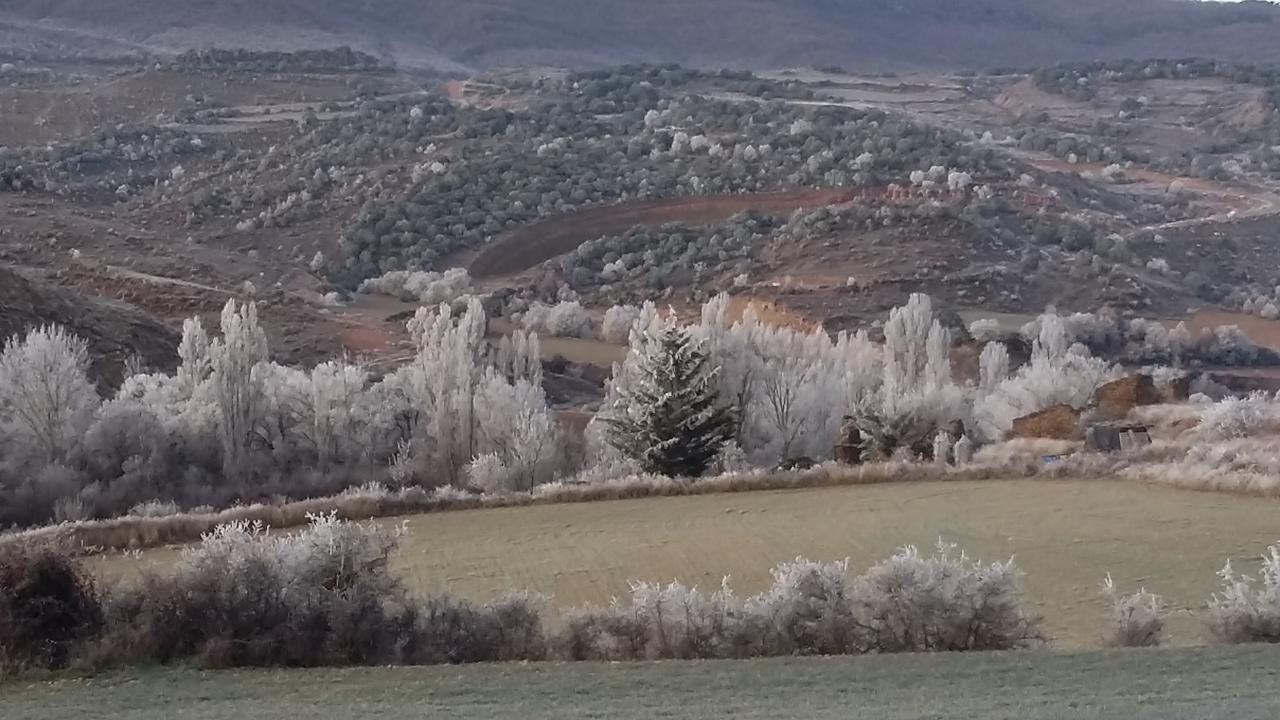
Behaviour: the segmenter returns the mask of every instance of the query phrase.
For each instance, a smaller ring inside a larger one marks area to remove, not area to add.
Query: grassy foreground
[[[1259,720],[1280,716],[1280,647],[1251,646],[1073,654],[1006,653],[627,664],[517,665],[418,668],[264,671],[139,670],[90,678],[0,685],[0,714],[7,720],[79,719],[159,720],[177,716],[194,720],[283,720],[306,716],[334,720],[449,718],[460,720],[561,720],[565,718],[677,718],[759,720],[783,718],[897,720],[1057,720],[1062,718],[1136,720]]]
[[[626,593],[629,579],[666,581],[677,579],[712,588],[727,574],[740,595],[764,589],[774,563],[803,555],[819,561],[852,557],[851,568],[859,572],[905,543],[932,546],[940,536],[985,559],[1016,558],[1025,575],[1023,589],[1029,608],[1042,615],[1059,648],[1099,647],[1108,611],[1098,591],[1107,571],[1125,591],[1142,584],[1163,595],[1177,611],[1170,621],[1172,640],[1176,644],[1203,643],[1202,624],[1195,615],[1217,587],[1216,573],[1229,557],[1238,569],[1252,571],[1265,546],[1280,539],[1277,500],[1190,492],[1130,482],[1033,479],[1025,480],[896,484],[744,493],[464,511],[408,517],[409,533],[395,562],[417,592],[449,592],[484,601],[516,588],[551,594],[554,607],[608,602],[613,595]],[[94,559],[96,570],[109,577],[127,577],[143,565],[162,566],[173,561],[177,550],[161,548],[136,557],[118,554]],[[406,519],[381,520],[397,525]]]

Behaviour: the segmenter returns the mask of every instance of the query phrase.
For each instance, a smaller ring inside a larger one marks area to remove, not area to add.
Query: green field
[[[177,717],[193,720],[291,720],[295,718],[338,720],[450,718],[456,720],[563,720],[567,718],[672,718],[756,720],[800,719],[935,720],[1263,720],[1280,716],[1280,648],[1254,646],[1076,654],[1002,653],[675,663],[474,666],[421,668],[265,671],[140,670],[84,679],[0,684],[0,716],[8,720],[166,720]]]
[[[1198,613],[1217,586],[1216,573],[1230,557],[1238,569],[1251,571],[1267,544],[1280,540],[1280,501],[1184,491],[1123,481],[1013,480],[1007,481],[899,484],[696,496],[439,513],[407,518],[410,533],[395,562],[417,592],[447,591],[482,601],[516,588],[549,593],[554,607],[604,602],[627,590],[628,579],[679,580],[713,587],[727,574],[741,595],[765,588],[773,564],[800,555],[823,560],[849,557],[858,572],[907,542],[931,547],[940,536],[985,559],[1015,557],[1025,574],[1023,588],[1029,607],[1043,616],[1059,648],[1099,647],[1107,610],[1098,589],[1108,571],[1124,590],[1141,584],[1165,596],[1177,611],[1170,622],[1174,644],[1202,644],[1204,640]],[[171,563],[177,550],[160,548],[137,557],[116,555],[94,560],[99,573],[128,577],[140,566]]]

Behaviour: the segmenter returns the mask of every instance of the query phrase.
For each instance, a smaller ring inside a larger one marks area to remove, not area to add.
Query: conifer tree
[[[708,353],[672,318],[656,319],[634,345],[625,377],[613,389],[614,400],[604,421],[609,443],[625,456],[638,462],[646,471],[674,477],[698,477],[708,468],[724,444],[734,437],[734,412],[720,405],[716,384],[717,369],[708,368]]]

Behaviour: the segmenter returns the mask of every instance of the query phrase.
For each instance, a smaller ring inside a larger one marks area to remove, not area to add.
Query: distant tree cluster
[[[229,72],[284,72],[301,73],[324,72],[363,72],[386,69],[376,57],[345,46],[329,49],[313,49],[293,51],[272,51],[241,49],[212,49],[190,50],[180,54],[163,64],[164,68],[186,72],[210,73]]]
[[[760,78],[750,71],[725,69],[711,72],[669,64],[665,65],[625,65],[617,67],[574,72],[566,78],[565,84],[595,103],[591,110],[604,114],[623,111],[628,108],[661,97],[652,89],[661,88],[671,91],[694,85],[697,90],[710,90],[747,95],[761,99],[813,99],[816,94],[803,83],[796,81],[777,81]]]
[[[1220,366],[1239,367],[1280,365],[1280,353],[1254,344],[1237,326],[1221,326],[1192,333],[1183,322],[1170,328],[1157,321],[1139,317],[1131,317],[1108,311],[1094,313],[1077,313],[1061,318],[1069,342],[1082,344],[1091,354],[1129,365],[1162,365],[1190,369]],[[1022,328],[1021,334],[1030,341],[1042,333],[1043,319],[1038,319]]]
[[[367,204],[344,239],[346,260],[337,277],[361,277],[407,266],[430,267],[435,259],[459,248],[477,246],[501,230],[542,217],[623,201],[722,193],[754,192],[793,187],[838,187],[894,177],[920,165],[949,164],[991,176],[997,164],[988,149],[974,149],[941,132],[912,126],[879,114],[842,109],[800,109],[784,105],[710,101],[693,97],[663,102],[662,107],[611,117],[567,120],[555,102],[511,118],[517,130],[471,148],[466,146],[434,161],[415,183],[411,178],[401,202]]]
[[[17,149],[0,147],[0,191],[66,193],[103,193],[127,196],[136,190],[150,187],[176,179],[175,170],[185,158],[210,152],[213,148],[209,142],[189,132],[152,125],[123,125],[96,131],[92,134],[69,142]]]
[[[363,366],[336,360],[305,370],[272,363],[255,306],[229,302],[221,317],[221,337],[210,337],[197,319],[184,324],[178,371],[173,375],[146,373],[129,376],[114,395],[103,402],[87,379],[88,358],[85,342],[58,328],[42,328],[6,341],[0,358],[0,526],[119,515],[142,503],[176,503],[182,507],[226,504],[278,494],[297,497],[338,491],[374,471],[396,485],[465,487],[469,464],[484,459],[491,491],[527,488],[550,479],[562,460],[559,437],[543,394],[537,337],[519,332],[496,345],[484,340],[485,314],[473,297],[457,315],[447,306],[420,309],[408,326],[416,349],[409,363],[378,380]]]
[[[1164,156],[1154,156],[1125,147],[1126,124],[1098,120],[1089,136],[1036,127],[1022,128],[1018,135],[1022,148],[1051,152],[1063,159],[1105,163],[1135,162],[1157,170],[1216,180],[1227,180],[1251,172],[1258,172],[1274,177],[1280,172],[1280,158],[1273,148],[1280,140],[1280,68],[1227,63],[1200,58],[1183,59],[1125,60],[1062,64],[1033,71],[1032,76],[1038,88],[1084,101],[1094,100],[1104,83],[1121,83],[1157,79],[1178,79],[1217,78],[1262,88],[1261,102],[1264,113],[1258,126],[1243,125],[1227,120],[1217,120],[1204,126],[1205,132],[1213,137],[1214,143],[1206,148],[1190,148]],[[1121,103],[1120,118],[1125,121],[1142,115],[1145,105],[1141,97],[1128,97]]]
[[[620,235],[604,237],[584,243],[568,255],[553,261],[572,288],[582,293],[607,286],[612,290],[627,289],[638,298],[648,297],[669,287],[691,282],[701,284],[710,281],[710,276],[735,271],[744,272],[760,246],[782,223],[779,217],[757,212],[743,212],[722,224],[696,226],[674,223],[657,227],[637,226]]]
[[[392,270],[431,269],[443,255],[482,244],[501,231],[547,216],[626,201],[800,187],[835,187],[900,178],[916,167],[957,167],[985,181],[1009,176],[993,149],[965,142],[957,135],[878,112],[836,107],[802,107],[775,100],[758,100],[759,91],[731,89],[739,83],[766,84],[785,95],[787,85],[736,74],[702,74],[675,68],[644,68],[581,74],[540,84],[525,109],[461,107],[436,94],[361,103],[355,115],[324,122],[303,117],[301,134],[260,157],[241,156],[224,175],[194,193],[189,220],[195,224],[230,215],[242,230],[285,226],[333,212],[358,208],[341,236],[341,251],[325,263],[328,276],[350,286]],[[719,99],[696,93],[693,88],[738,95]]]
[[[1268,90],[1268,99],[1273,109],[1280,108],[1276,101],[1280,96],[1280,68],[1226,62],[1203,58],[1185,58],[1181,59],[1133,59],[1107,60],[1079,63],[1064,63],[1037,70],[1032,75],[1036,86],[1043,90],[1082,100],[1091,100],[1096,96],[1100,82],[1128,82],[1158,79],[1193,79],[1217,77],[1240,83],[1256,85]]]

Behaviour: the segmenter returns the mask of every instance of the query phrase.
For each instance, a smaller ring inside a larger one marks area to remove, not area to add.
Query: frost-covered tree
[[[510,335],[502,337],[499,341],[494,362],[498,371],[504,375],[511,383],[522,379],[526,380],[531,384],[538,387],[542,386],[543,370],[541,356],[541,345],[537,334],[517,329]]]
[[[475,439],[475,395],[484,371],[483,357],[486,351],[483,340],[487,320],[479,301],[472,297],[463,313],[456,317],[448,304],[434,309],[419,308],[408,327],[418,349],[413,361],[398,372],[394,380],[401,388],[417,419],[415,434],[419,465],[441,473],[446,484],[458,484],[462,478],[462,470],[476,454]]]
[[[370,390],[371,395],[385,397],[381,404],[400,405],[412,420],[406,436],[408,451],[399,453],[398,467],[429,483],[461,485],[473,474],[468,468],[481,455],[494,454],[510,472],[512,489],[527,489],[548,479],[559,459],[559,442],[543,390],[538,336],[518,331],[494,349],[484,340],[487,319],[478,299],[471,298],[462,314],[456,316],[448,305],[433,309],[420,308],[408,328],[418,347],[413,361]]]
[[[1046,313],[1037,320],[1039,332],[1033,346],[1031,359],[1013,375],[997,382],[997,371],[1008,366],[994,356],[999,352],[993,350],[984,367],[981,392],[974,405],[974,419],[981,440],[993,440],[1002,437],[1017,418],[1059,404],[1066,404],[1079,408],[1087,404],[1097,387],[1115,376],[1116,370],[1108,363],[1092,356],[1082,344],[1072,344],[1063,318],[1054,313]]]
[[[209,338],[199,318],[193,317],[184,321],[182,335],[178,350],[180,362],[176,378],[188,396],[198,387],[207,380],[212,371],[211,347]]]
[[[953,381],[950,358],[950,332],[933,318],[932,304],[928,296],[914,293],[905,306],[893,309],[884,327],[885,341],[882,350],[882,381],[877,392],[864,396],[855,408],[854,417],[868,453],[887,458],[902,450],[914,455],[932,453],[932,440],[938,431],[969,420],[968,391]]]
[[[709,467],[723,445],[734,436],[734,420],[731,411],[720,404],[715,382],[718,371],[709,367],[707,352],[674,317],[668,316],[646,330],[629,351],[630,369],[624,385],[613,385],[614,398],[604,417],[610,444],[625,456],[638,462],[646,471],[676,477],[698,477]]]
[[[606,310],[601,325],[601,339],[607,342],[617,344],[624,344],[628,341],[632,327],[640,319],[641,311],[639,307],[628,305],[614,305]]]
[[[979,391],[986,393],[994,392],[1009,376],[1010,368],[1010,361],[1007,347],[1002,343],[990,342],[985,345],[979,358]]]
[[[733,407],[738,414],[736,442],[758,466],[771,466],[795,457],[828,458],[843,416],[858,399],[873,391],[879,382],[880,352],[865,334],[842,334],[834,339],[819,328],[809,331],[762,323],[753,304],[747,307],[738,321],[729,319],[730,297],[721,294],[704,305],[700,322],[691,329],[695,337],[705,343],[713,365],[720,369],[716,379],[723,405]]]
[[[786,357],[767,360],[763,369],[761,383],[762,415],[781,442],[780,455],[783,460],[791,459],[793,449],[800,437],[806,431],[810,418],[806,408],[810,403],[822,401],[812,397],[816,384],[812,374],[813,366],[802,358]]]
[[[247,471],[248,455],[263,408],[262,371],[259,366],[268,360],[268,346],[265,334],[258,323],[256,302],[238,306],[235,300],[229,300],[221,313],[222,337],[211,344],[209,351],[213,399],[218,410],[219,437],[223,450],[223,472],[228,479],[242,479]]]
[[[60,326],[47,326],[31,330],[24,338],[10,337],[0,352],[0,431],[12,434],[22,447],[32,448],[37,459],[45,463],[64,462],[77,445],[91,422],[99,400],[87,376],[89,358],[86,342],[72,335]]]
[[[323,470],[336,460],[353,454],[353,439],[358,436],[357,427],[361,396],[368,382],[368,372],[362,367],[344,362],[327,362],[317,365],[311,372],[307,382],[308,391],[309,439],[315,450],[317,465]]]
[[[510,381],[495,373],[490,373],[481,385],[476,399],[477,429],[480,436],[481,452],[494,455],[500,459],[508,478],[504,491],[523,491],[550,480],[558,448],[556,429],[542,387],[525,378]]]

